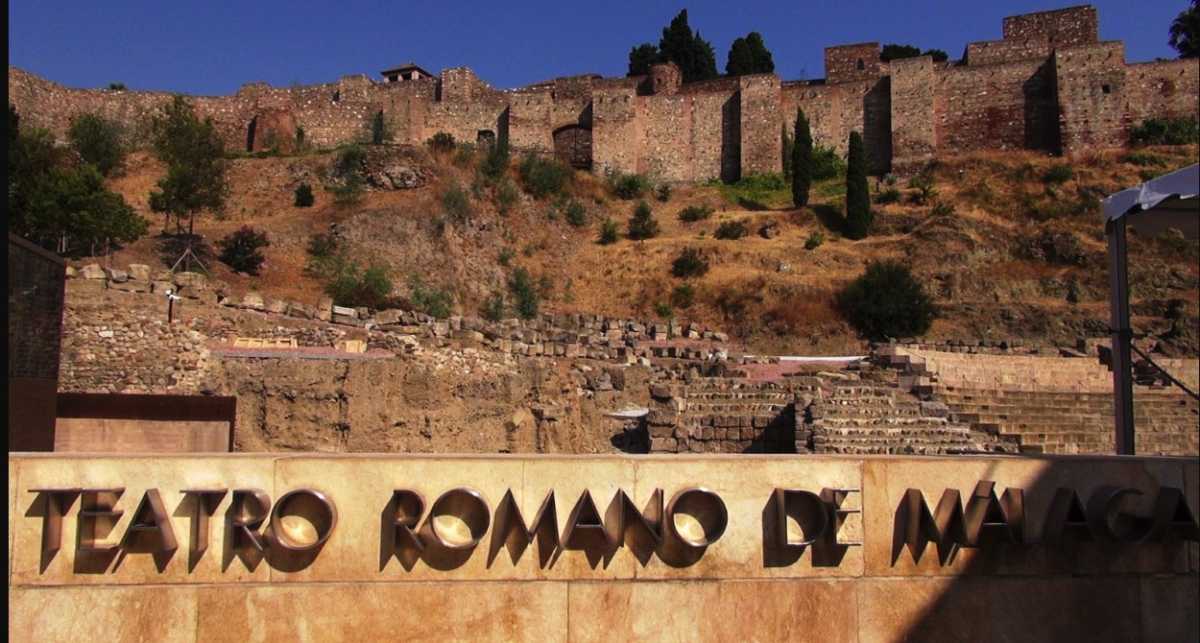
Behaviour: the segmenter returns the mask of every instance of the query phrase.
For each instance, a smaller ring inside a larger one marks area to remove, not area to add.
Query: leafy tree
[[[94,114],[84,114],[73,120],[68,131],[68,137],[73,148],[83,160],[95,166],[103,176],[108,176],[122,164],[125,153],[121,140],[121,129],[119,125]]]
[[[880,60],[884,62],[907,58],[912,58],[926,55],[931,56],[934,62],[944,62],[948,59],[948,55],[945,51],[938,49],[928,49],[923,52],[916,47],[910,45],[890,44],[885,44],[881,50],[880,56]]]
[[[936,314],[935,306],[920,284],[905,265],[893,262],[877,262],[869,265],[864,273],[839,293],[837,299],[838,306],[849,322],[864,336],[872,340],[917,336],[927,332]]]
[[[529,154],[523,160],[518,167],[518,171],[526,190],[537,199],[560,194],[572,177],[572,172],[570,168],[556,159]]]
[[[689,247],[684,249],[672,263],[672,274],[677,277],[681,278],[698,277],[706,274],[709,268],[709,264],[703,257],[698,249]]]
[[[746,37],[735,39],[729,51],[726,68],[726,73],[731,76],[774,72],[775,68],[772,55],[766,47],[761,35],[757,32],[750,32]]]
[[[715,54],[711,45],[700,36],[699,32],[693,32],[688,23],[687,10],[683,9],[671,22],[670,25],[663,30],[659,45],[660,59],[676,63],[680,67],[683,83],[711,79],[717,77]]]
[[[914,46],[903,44],[892,44],[890,43],[883,46],[880,53],[880,61],[887,62],[893,60],[916,57],[921,56],[921,50]]]
[[[849,139],[849,149],[846,180],[846,237],[853,239],[861,239],[867,236],[872,220],[865,154],[861,135],[856,131],[851,131]]]
[[[657,221],[654,219],[652,211],[650,207],[645,201],[641,201],[636,207],[633,214],[628,224],[628,237],[632,240],[641,240],[651,238],[658,234],[659,228]]]
[[[113,82],[108,84],[108,89],[114,91],[125,91],[126,87],[124,83],[118,82]]]
[[[217,241],[217,246],[222,250],[218,258],[236,271],[256,276],[265,259],[260,250],[270,245],[265,232],[258,231],[249,226],[245,226]]]
[[[503,318],[505,311],[505,305],[504,298],[502,293],[497,292],[490,297],[481,308],[481,314],[484,319],[491,322],[498,322]]]
[[[1200,0],[1192,0],[1189,7],[1180,12],[1171,24],[1169,32],[1169,45],[1177,50],[1180,58],[1193,58],[1200,57]]]
[[[627,76],[636,76],[649,74],[651,65],[660,61],[660,54],[658,48],[654,45],[650,43],[643,43],[631,49],[629,56],[629,66]]]
[[[343,260],[336,263],[335,270],[325,288],[325,292],[339,305],[350,307],[363,306],[376,309],[386,307],[391,295],[392,285],[388,269],[381,265],[373,264],[364,271],[357,263]]]
[[[447,290],[426,286],[418,275],[413,274],[409,281],[411,295],[410,302],[415,310],[440,319],[449,317],[452,312],[453,304],[453,297]]]
[[[224,146],[210,117],[201,122],[185,98],[177,95],[171,103],[154,122],[154,148],[158,157],[167,164],[167,176],[159,181],[149,200],[151,209],[176,218],[178,231],[181,218],[187,215],[189,222],[189,235],[194,234],[194,222],[196,214],[206,209],[217,209],[223,205],[227,192],[224,156]]]
[[[306,183],[301,183],[294,192],[294,205],[297,207],[311,207],[315,201],[311,186]]]
[[[26,133],[19,130],[19,117],[10,104],[9,117],[9,170],[8,221],[10,230],[44,247],[66,255],[97,254],[97,250],[113,242],[120,243],[130,242],[145,234],[147,222],[130,207],[121,196],[105,188],[103,177],[93,165],[75,163],[54,144],[53,137],[43,129]]]
[[[796,207],[802,207],[807,205],[813,177],[813,143],[810,125],[802,109],[798,109],[794,128],[795,137],[792,147],[791,165],[792,171],[792,190],[793,202]]]
[[[602,245],[606,245],[614,243],[618,240],[618,227],[616,222],[609,218],[607,218],[602,222],[600,236],[597,242]]]
[[[524,319],[531,319],[537,316],[540,297],[540,293],[528,271],[524,268],[517,268],[510,277],[508,284],[509,290],[513,297],[517,314]]]

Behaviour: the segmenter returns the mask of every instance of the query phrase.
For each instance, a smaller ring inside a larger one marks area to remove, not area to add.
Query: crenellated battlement
[[[561,155],[575,166],[594,170],[652,173],[664,181],[687,182],[780,171],[780,129],[791,127],[798,107],[807,113],[816,143],[844,152],[850,131],[861,131],[876,174],[904,168],[937,156],[986,149],[1031,149],[1062,153],[1124,145],[1129,127],[1151,117],[1195,117],[1200,96],[1200,60],[1184,60],[1126,64],[1121,41],[1100,42],[1096,8],[1083,6],[1005,17],[1002,39],[967,43],[961,60],[934,64],[928,57],[882,62],[877,41],[825,48],[825,79],[786,82],[771,74],[683,83],[674,64],[655,65],[647,76],[608,79],[595,74],[561,77],[510,90],[495,89],[467,67],[448,68],[435,75],[411,63],[383,71],[378,82],[360,73],[325,84],[277,88],[261,82],[247,83],[231,96],[192,98],[199,114],[213,119],[229,148],[256,151],[286,144],[302,128],[306,143],[328,148],[363,137],[370,120],[382,112],[399,143],[419,143],[442,131],[463,142],[489,142],[504,132],[515,150]],[[72,118],[91,111],[125,125],[137,136],[171,96],[165,92],[70,89],[10,66],[9,96],[23,120],[63,138]]]

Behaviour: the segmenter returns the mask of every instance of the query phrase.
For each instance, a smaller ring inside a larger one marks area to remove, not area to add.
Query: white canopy
[[[1200,164],[1195,164],[1110,195],[1102,202],[1105,222],[1125,217],[1129,225],[1142,234],[1153,236],[1171,228],[1179,229],[1187,239],[1197,239],[1200,235]]]

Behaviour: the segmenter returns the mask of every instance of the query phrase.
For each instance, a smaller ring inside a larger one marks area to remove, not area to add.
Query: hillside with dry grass
[[[477,315],[496,293],[505,294],[513,270],[524,267],[532,276],[542,297],[541,310],[653,318],[671,315],[725,329],[752,351],[795,354],[834,353],[861,349],[863,344],[836,309],[834,294],[873,260],[894,259],[909,264],[941,309],[929,337],[951,339],[1019,338],[1029,342],[1073,344],[1076,337],[1104,335],[1107,327],[1107,258],[1098,200],[1117,190],[1197,161],[1197,145],[1098,153],[1084,158],[1060,159],[1023,152],[992,152],[942,160],[928,168],[929,181],[871,180],[875,221],[871,236],[855,242],[840,235],[845,186],[836,178],[815,183],[809,208],[794,209],[785,184],[757,177],[731,185],[674,186],[665,202],[653,189],[643,196],[660,228],[657,236],[637,242],[626,238],[627,223],[639,199],[619,199],[604,179],[576,171],[561,194],[537,199],[523,189],[506,208],[495,184],[480,181],[478,155],[386,146],[368,149],[372,163],[401,164],[420,186],[405,189],[369,188],[353,203],[338,203],[329,176],[338,151],[230,160],[230,193],[223,212],[198,218],[195,229],[209,244],[246,224],[267,233],[266,261],[257,277],[235,273],[210,256],[208,270],[234,294],[255,290],[267,296],[314,303],[323,296],[323,281],[306,269],[311,237],[331,233],[350,258],[388,268],[398,304],[408,303],[416,277],[421,287],[449,293],[455,313]],[[1161,336],[1166,351],[1196,354],[1200,249],[1170,233],[1160,238],[1131,240],[1131,279],[1136,330]],[[148,194],[164,171],[161,163],[145,153],[134,153],[109,185],[151,221],[151,234],[105,257],[79,260],[168,267],[178,251],[161,232],[165,223],[148,209]],[[684,249],[694,249],[709,267],[703,275],[683,279],[672,275],[672,264]],[[307,209],[293,206],[293,192],[300,183],[312,184],[316,203]],[[620,236],[614,244],[598,244],[603,220],[616,222]],[[709,217],[689,222],[679,216],[687,207],[712,208]],[[516,158],[506,179],[524,189]],[[453,190],[463,193],[466,205],[446,200]]]

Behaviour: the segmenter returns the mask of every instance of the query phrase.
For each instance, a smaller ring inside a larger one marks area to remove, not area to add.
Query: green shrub
[[[587,213],[585,208],[582,203],[575,199],[571,199],[564,205],[564,216],[568,223],[575,227],[584,227],[587,223]]]
[[[865,337],[872,340],[918,336],[924,334],[929,328],[936,314],[933,302],[905,265],[886,261],[871,263],[864,273],[844,288],[837,296],[838,307],[849,322]]]
[[[294,190],[294,207],[311,207],[315,201],[311,186],[306,183],[302,183]]]
[[[377,309],[386,307],[391,295],[392,285],[388,271],[385,267],[373,264],[364,271],[357,263],[346,261],[339,263],[337,272],[327,284],[325,290],[338,306],[357,307],[363,306]]]
[[[330,170],[332,177],[336,182],[329,190],[334,193],[336,205],[347,205],[359,202],[365,190],[365,182],[362,174],[362,170],[366,162],[366,152],[360,145],[350,145],[343,148],[335,158]]]
[[[598,243],[602,245],[606,245],[614,243],[618,240],[618,224],[610,218],[606,218],[602,223]]]
[[[237,272],[256,275],[265,258],[259,250],[270,245],[265,232],[260,232],[248,226],[244,226],[236,231],[217,241],[217,246],[222,250],[218,258]]]
[[[1120,158],[1122,162],[1143,167],[1150,166],[1159,167],[1167,164],[1167,159],[1152,153],[1140,151],[1133,151],[1125,154]]]
[[[94,114],[83,114],[73,120],[67,133],[72,147],[84,161],[93,165],[103,176],[108,176],[121,166],[126,152],[121,142],[122,132],[119,124]]]
[[[671,297],[671,306],[678,308],[685,309],[689,308],[693,305],[695,297],[695,291],[691,284],[685,283],[677,286],[672,290]]]
[[[470,199],[466,192],[455,182],[452,182],[443,192],[441,196],[441,200],[445,214],[452,223],[461,224],[467,221],[471,215]]]
[[[701,220],[708,219],[714,211],[712,207],[692,205],[687,207],[680,211],[678,217],[681,221],[688,222],[693,222]]]
[[[950,203],[943,201],[937,201],[930,210],[930,216],[953,216],[956,212],[954,207]]]
[[[642,201],[635,207],[633,215],[628,223],[628,237],[632,240],[642,240],[654,237],[658,234],[659,228],[657,222],[654,218],[650,206],[644,201]]]
[[[464,168],[470,166],[474,161],[476,157],[476,151],[474,145],[467,143],[461,143],[456,148],[452,158],[452,162],[455,166]]]
[[[427,142],[428,147],[435,152],[449,152],[455,149],[456,145],[456,141],[452,134],[444,132],[436,132]]]
[[[502,293],[494,293],[483,305],[481,309],[481,316],[486,320],[494,323],[503,319],[505,311],[505,305],[504,298]]]
[[[526,191],[536,198],[541,198],[561,194],[565,188],[572,175],[572,171],[569,167],[555,159],[541,157],[534,155],[527,155],[519,166],[518,171]]]
[[[426,286],[418,275],[414,275],[409,279],[410,295],[410,302],[414,310],[418,311],[436,318],[442,319],[451,316],[453,304],[453,297],[448,291],[434,287]]]
[[[126,84],[119,82],[114,82],[108,84],[108,89],[114,91],[126,91]]]
[[[670,305],[664,302],[657,302],[654,306],[655,313],[659,318],[668,319],[673,316],[673,311]]]
[[[515,256],[515,252],[510,248],[503,248],[498,255],[498,263],[502,266],[508,267]]]
[[[806,250],[813,250],[822,245],[825,239],[824,234],[818,230],[811,233],[807,238],[804,246]]]
[[[1066,182],[1073,178],[1074,174],[1071,166],[1064,164],[1054,164],[1042,174],[1042,182],[1049,184],[1061,184]]]
[[[614,195],[621,199],[628,200],[640,198],[650,190],[650,181],[646,176],[639,174],[628,174],[620,172],[612,172],[608,178],[608,183]]]
[[[661,202],[668,202],[673,191],[671,185],[664,183],[658,186],[655,191],[656,198]]]
[[[506,177],[500,180],[495,192],[495,198],[497,210],[500,214],[507,214],[511,208],[519,199],[519,194],[518,190],[511,180]]]
[[[934,198],[937,194],[937,192],[932,174],[928,172],[921,172],[911,177],[908,183],[908,188],[918,191],[912,196],[912,201],[917,204],[924,205]]]
[[[540,294],[526,268],[517,268],[510,277],[508,283],[509,292],[513,296],[516,313],[523,319],[531,319],[537,316],[540,298]]]
[[[729,240],[735,240],[744,237],[748,234],[748,229],[745,223],[740,220],[732,220],[720,223],[713,236],[718,239]]]
[[[672,262],[672,274],[677,277],[682,278],[698,277],[706,274],[709,268],[709,264],[702,256],[699,250],[695,248],[685,248],[676,259]]]
[[[881,204],[896,203],[900,201],[901,197],[899,190],[893,187],[890,187],[877,193],[875,199],[876,203]]]
[[[845,174],[847,167],[846,161],[832,148],[816,145],[812,151],[812,171],[811,175],[813,180],[821,180],[839,177]]]
[[[1200,142],[1200,121],[1194,118],[1184,117],[1180,118],[1151,118],[1130,129],[1130,142],[1134,145],[1178,145],[1191,144]]]

